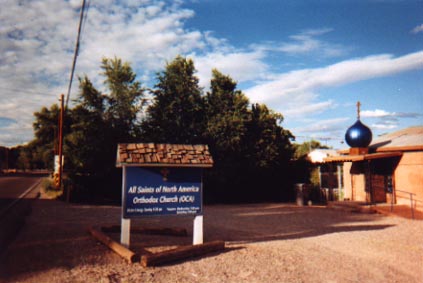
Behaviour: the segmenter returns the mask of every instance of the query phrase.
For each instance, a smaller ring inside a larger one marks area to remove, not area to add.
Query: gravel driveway
[[[139,263],[130,264],[96,241],[85,230],[90,226],[119,224],[120,208],[112,206],[71,205],[58,201],[36,200],[26,225],[2,257],[0,282],[198,282],[389,282],[423,282],[423,221],[384,216],[377,214],[357,214],[331,210],[324,207],[299,207],[289,204],[220,205],[206,206],[204,212],[205,241],[222,240],[227,241],[225,251],[158,267],[143,268]],[[152,217],[131,221],[134,227],[169,227],[188,228],[189,237],[178,237],[141,235],[131,235],[131,249],[135,251],[143,247],[154,251],[192,243],[192,217]],[[111,232],[110,237],[118,240],[119,234]]]

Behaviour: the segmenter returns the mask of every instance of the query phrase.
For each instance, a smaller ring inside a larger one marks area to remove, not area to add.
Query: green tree
[[[177,56],[171,63],[167,64],[166,69],[157,75],[157,83],[152,93],[153,99],[152,103],[147,110],[147,118],[143,124],[144,137],[150,141],[172,143],[199,143],[202,139],[203,124],[204,119],[203,106],[200,87],[198,85],[198,79],[195,75],[196,71],[192,60]]]
[[[240,153],[241,146],[246,134],[246,127],[245,123],[249,115],[248,106],[249,102],[247,97],[240,91],[236,89],[237,84],[228,76],[222,74],[217,69],[212,70],[211,89],[207,94],[205,98],[205,106],[206,122],[204,135],[208,144],[213,148],[215,161],[220,162],[222,158],[228,159],[228,152],[236,152]]]
[[[35,138],[26,147],[29,151],[36,153],[29,159],[33,162],[38,162],[38,167],[53,170],[54,156],[57,152],[58,142],[58,120],[60,113],[60,109],[57,104],[53,104],[50,108],[44,107],[38,112],[34,112],[35,119],[33,126]],[[69,124],[68,120],[64,125],[65,129],[69,129]]]
[[[143,98],[144,94],[144,90],[141,86],[140,82],[136,80],[136,75],[133,71],[128,62],[123,62],[119,59],[115,57],[114,59],[103,58],[102,63],[103,74],[106,78],[104,82],[110,91],[108,96],[102,97],[98,95],[94,95],[95,99],[92,102],[92,107],[96,107],[97,111],[101,111],[105,101],[101,98],[105,98],[107,103],[106,107],[105,118],[113,130],[114,134],[119,140],[124,141],[134,140],[139,134],[139,124],[137,120],[137,114],[139,114],[145,102]]]
[[[206,130],[204,134],[207,142],[210,146],[215,162],[214,168],[208,171],[206,177],[209,198],[219,200],[226,199],[230,201],[280,199],[284,192],[279,191],[282,183],[279,178],[282,172],[277,172],[286,168],[292,155],[292,150],[290,141],[292,137],[291,133],[280,126],[283,120],[283,116],[270,110],[264,105],[256,104],[249,106],[249,101],[241,91],[236,89],[236,82],[229,77],[213,69],[210,91],[205,98],[205,106],[207,117]]]
[[[25,171],[30,169],[34,169],[33,165],[34,161],[34,155],[33,157],[31,150],[30,152],[30,147],[24,147],[26,148],[22,148],[19,152],[19,155],[17,161],[17,169],[19,169]]]
[[[88,195],[105,193],[114,196],[119,196],[119,185],[120,179],[119,170],[115,169],[117,143],[132,142],[139,138],[139,127],[137,116],[143,105],[143,99],[144,91],[128,62],[123,63],[119,58],[109,59],[104,58],[101,63],[102,73],[105,78],[104,84],[110,92],[106,95],[97,90],[87,76],[80,78],[80,92],[74,108],[69,111],[69,115],[72,119],[71,129],[65,140],[65,152],[68,156],[71,170],[71,175],[74,185],[81,190],[98,188],[104,192],[88,192]]]
[[[224,75],[217,70],[213,70],[210,85],[210,90],[205,97],[205,131],[203,132],[204,142],[208,144],[214,160],[214,166],[212,170],[207,170],[205,180],[207,190],[205,192],[207,201],[216,201],[228,198],[235,192],[234,188],[241,186],[240,175],[242,173],[243,155],[243,149],[247,130],[246,125],[249,115],[248,105],[249,101],[241,91],[236,89],[237,85],[233,79],[226,75]]]
[[[108,173],[113,168],[111,162],[112,157],[107,152],[114,149],[112,137],[110,136],[113,131],[112,124],[107,123],[106,116],[106,96],[101,94],[93,85],[87,76],[79,79],[80,84],[79,86],[80,92],[74,108],[69,110],[67,117],[73,120],[70,132],[66,135],[64,152],[67,153],[67,159],[70,163],[70,169],[73,174],[93,175],[103,175]]]
[[[253,199],[259,201],[264,201],[287,200],[291,195],[292,183],[290,163],[289,163],[292,156],[292,146],[290,141],[292,134],[287,130],[280,126],[283,120],[283,116],[268,109],[266,105],[260,104],[251,105],[249,118],[246,123],[247,133],[245,137],[243,152],[244,162],[242,185],[243,191],[241,193],[245,194],[248,199]]]
[[[140,133],[138,117],[143,106],[144,90],[129,64],[117,58],[110,59],[104,58],[101,64],[102,74],[105,78],[104,84],[109,93],[103,94],[96,88],[87,76],[79,77],[79,95],[72,108],[66,110],[64,122],[64,146],[65,164],[64,168],[70,179],[70,184],[74,190],[85,196],[101,196],[108,195],[118,198],[120,194],[120,171],[115,168],[117,142],[132,142],[138,139]],[[53,161],[53,154],[56,142],[59,108],[56,104],[49,109],[43,107],[40,112],[36,112],[34,125],[35,139],[31,144],[33,151],[45,159],[46,153]]]
[[[248,152],[250,161],[253,167],[266,168],[274,167],[288,162],[292,155],[292,147],[290,141],[294,136],[287,130],[283,129],[280,125],[283,121],[283,116],[268,109],[266,105],[262,104],[253,104],[251,108],[251,117],[248,123],[248,135],[247,139],[248,143]]]
[[[1,170],[7,169],[8,167],[8,148],[6,147],[0,146],[0,176],[1,174]]]
[[[152,100],[145,114],[141,113],[144,101],[144,91],[128,63],[124,63],[119,59],[103,59],[101,67],[105,85],[110,92],[104,95],[96,88],[87,76],[80,78],[80,91],[73,108],[67,110],[65,122],[65,169],[71,178],[73,188],[92,196],[108,194],[118,199],[120,195],[120,171],[115,169],[116,145],[123,142],[146,141],[161,143],[204,143],[209,145],[215,162],[214,168],[205,172],[206,201],[225,201],[280,200],[291,181],[289,166],[292,155],[291,132],[281,127],[283,116],[270,110],[264,105],[257,104],[251,105],[234,80],[216,70],[212,70],[212,77],[209,91],[204,96],[199,86],[193,61],[178,55],[172,62],[168,63],[163,71],[157,74],[157,83],[151,92]],[[57,128],[58,107],[54,104],[50,109],[44,108],[35,114],[36,120],[34,127],[36,138],[31,145],[35,148],[31,152],[36,153],[30,158],[43,160],[54,147]],[[138,117],[145,117],[141,124]]]

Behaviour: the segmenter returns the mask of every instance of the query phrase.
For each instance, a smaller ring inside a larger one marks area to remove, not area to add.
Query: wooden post
[[[193,233],[193,245],[203,244],[203,215],[198,215],[194,218]]]
[[[121,231],[120,242],[123,246],[128,247],[130,246],[130,219],[125,219],[124,216],[125,199],[126,191],[125,193],[126,187],[126,166],[122,166],[122,192],[121,223]]]
[[[64,94],[61,94],[61,99],[60,97],[61,104],[59,122],[59,145],[58,149],[59,153],[59,168],[58,172],[59,180],[59,185],[58,189],[60,189],[62,185],[63,165],[62,159],[63,153],[63,129],[64,109]]]
[[[321,165],[318,165],[318,171],[319,187],[319,200],[322,201],[322,178],[321,169]],[[325,197],[325,204],[327,200],[326,199]]]
[[[221,250],[225,250],[225,242],[221,241],[215,241],[207,243],[198,245],[194,245],[179,247],[174,249],[152,254],[148,254],[141,256],[141,262],[142,266],[146,267],[150,266],[159,265],[166,263],[191,257],[199,256],[204,254]]]
[[[194,219],[193,228],[193,245],[203,244],[203,215],[196,215]],[[201,170],[201,196],[203,196],[203,170]],[[201,199],[201,206],[203,206],[203,199]]]
[[[341,201],[343,200],[343,193],[342,180],[342,176],[341,165],[339,164],[337,164],[337,171],[338,187],[338,200]]]
[[[6,147],[5,146],[6,154],[6,168],[7,172],[6,170],[7,173],[9,169],[9,158],[8,157],[9,153],[9,149]]]
[[[105,245],[115,252],[119,254],[119,255],[127,260],[131,263],[136,262],[140,260],[140,256],[125,247],[114,241],[109,237],[101,232],[91,227],[88,230],[91,235]]]

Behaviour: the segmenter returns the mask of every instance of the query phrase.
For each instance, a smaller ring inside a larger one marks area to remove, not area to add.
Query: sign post
[[[129,248],[130,243],[130,219],[136,217],[178,215],[179,216],[194,216],[193,231],[193,245],[203,244],[203,211],[202,170],[210,167],[214,164],[206,145],[194,145],[118,144],[118,166],[122,167],[122,195],[121,244]]]
[[[194,218],[193,233],[193,245],[202,244],[203,242],[203,215],[198,215]]]
[[[124,218],[124,206],[122,206],[121,228],[121,235],[120,240],[121,244],[128,248],[130,244],[130,224],[131,220],[127,218]],[[126,184],[126,166],[122,166],[122,203],[123,201],[125,196]]]

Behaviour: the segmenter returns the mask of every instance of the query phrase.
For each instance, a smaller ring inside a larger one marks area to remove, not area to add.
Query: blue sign
[[[123,211],[124,218],[129,218],[143,216],[168,215],[193,215],[202,213],[202,203],[201,168],[154,168],[126,167],[126,184],[123,203],[124,204]]]

